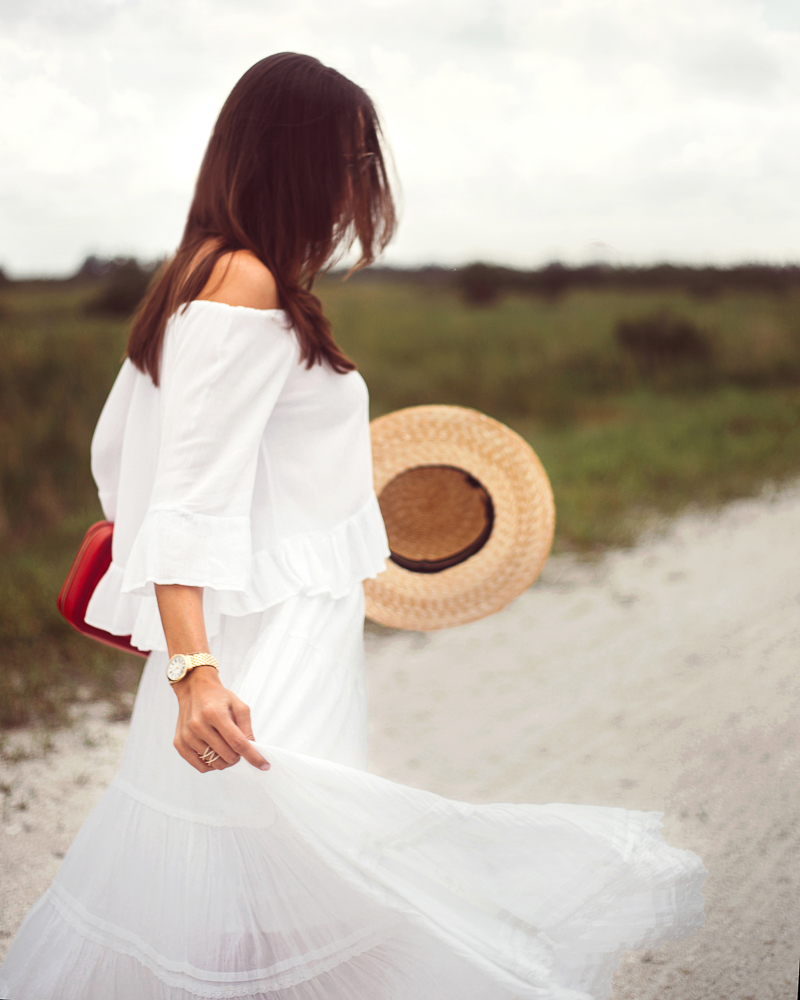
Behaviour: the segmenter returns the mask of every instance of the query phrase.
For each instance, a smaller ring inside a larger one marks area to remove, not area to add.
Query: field
[[[557,504],[557,549],[591,554],[609,546],[631,544],[641,531],[690,504],[705,506],[748,495],[800,473],[800,289],[688,291],[576,287],[553,295],[510,290],[483,305],[470,304],[454,282],[378,272],[342,282],[328,277],[317,286],[341,344],[359,366],[370,388],[373,415],[419,403],[451,403],[475,407],[510,424],[530,441],[550,474]],[[108,302],[108,279],[0,284],[0,486],[0,640],[4,652],[0,683],[0,726],[33,720],[62,721],[71,700],[104,696],[124,716],[142,661],[106,650],[70,632],[55,610],[55,597],[86,526],[101,515],[88,467],[91,433],[124,351],[127,324]]]

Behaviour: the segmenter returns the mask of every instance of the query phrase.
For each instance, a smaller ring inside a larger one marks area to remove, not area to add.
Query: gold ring
[[[220,758],[220,755],[214,751],[211,747],[207,745],[206,748],[202,754],[198,754],[199,758],[205,763],[210,766],[211,765]]]

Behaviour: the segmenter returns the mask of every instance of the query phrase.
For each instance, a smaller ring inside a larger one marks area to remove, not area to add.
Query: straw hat
[[[373,420],[371,426],[375,488],[387,530],[392,557],[378,579],[365,581],[367,618],[390,627],[428,631],[466,623],[500,610],[527,588],[539,574],[552,544],[555,519],[553,497],[548,477],[533,450],[520,436],[501,423],[474,410],[455,406],[430,405],[403,409]]]

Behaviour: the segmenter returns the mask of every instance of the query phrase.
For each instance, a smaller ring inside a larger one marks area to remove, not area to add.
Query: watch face
[[[176,681],[181,679],[186,672],[187,664],[185,656],[181,654],[175,654],[169,661],[167,667],[167,676],[170,681]]]

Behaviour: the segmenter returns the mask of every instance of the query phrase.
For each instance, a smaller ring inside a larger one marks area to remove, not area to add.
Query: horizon
[[[578,264],[555,259],[533,267],[525,267],[488,260],[473,260],[452,266],[431,262],[417,264],[395,263],[378,261],[353,273],[352,278],[376,272],[409,273],[437,271],[455,274],[479,267],[525,275],[541,274],[549,269],[563,269],[568,272],[598,270],[612,273],[628,271],[641,272],[669,269],[680,271],[715,271],[721,274],[750,269],[772,271],[800,271],[800,253],[797,259],[782,261],[747,259],[723,263],[670,260],[655,260],[651,262],[628,262],[586,261]],[[154,271],[167,257],[146,259],[122,254],[102,255],[89,254],[75,269],[58,273],[42,273],[12,274],[0,265],[0,278],[10,283],[71,281],[81,277],[81,272],[90,260],[95,260],[99,265],[113,269],[114,265],[133,261],[141,270]],[[348,272],[346,265],[321,273],[319,277],[343,278]],[[102,280],[106,275],[84,275],[88,280]]]

